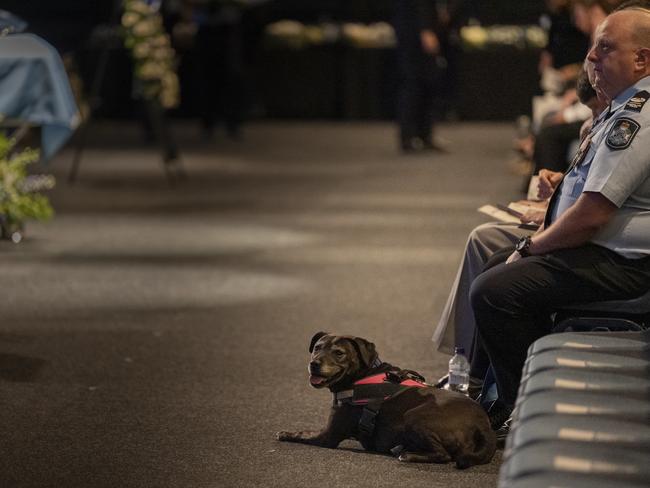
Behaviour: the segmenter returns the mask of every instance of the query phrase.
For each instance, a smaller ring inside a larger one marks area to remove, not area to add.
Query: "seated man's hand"
[[[543,169],[539,171],[538,192],[538,198],[543,199],[549,198],[558,184],[560,183],[563,177],[563,173]]]
[[[422,30],[420,33],[420,39],[423,51],[428,54],[433,56],[437,56],[440,52],[440,44],[438,38],[434,32],[430,30]]]
[[[546,209],[536,208],[531,207],[520,217],[520,221],[525,224],[533,223],[539,225],[543,223],[546,212]]]
[[[517,251],[514,251],[508,258],[506,261],[506,264],[510,264],[519,260],[523,258],[522,257]]]
[[[548,206],[548,201],[546,200],[533,200],[524,199],[513,202],[517,204],[534,209],[536,209],[545,210]]]

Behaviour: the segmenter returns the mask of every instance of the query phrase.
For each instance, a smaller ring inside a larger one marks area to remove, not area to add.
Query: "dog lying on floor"
[[[453,461],[462,469],[475,465],[489,463],[495,453],[496,439],[486,413],[478,404],[462,394],[433,388],[424,384],[424,378],[414,372],[400,369],[379,360],[374,344],[362,338],[318,332],[312,339],[309,349],[312,357],[309,364],[310,382],[314,388],[327,388],[335,395],[328,423],[322,431],[278,432],[277,437],[280,441],[304,443],[323,447],[336,448],[343,440],[351,438],[358,439],[366,450],[394,454],[403,462],[445,463]]]

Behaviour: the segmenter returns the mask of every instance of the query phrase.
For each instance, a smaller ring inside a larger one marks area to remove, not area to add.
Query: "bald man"
[[[531,343],[551,330],[550,314],[556,307],[574,303],[639,297],[650,289],[650,102],[650,11],[637,7],[614,12],[598,26],[588,58],[594,66],[595,84],[611,101],[605,116],[599,118],[585,139],[569,170],[551,198],[543,227],[532,236],[523,237],[516,246],[497,253],[471,286],[470,298],[480,339],[494,369],[501,405],[491,413],[493,424],[498,426],[514,406],[527,350]],[[506,420],[499,433],[503,438],[507,433],[510,424]]]

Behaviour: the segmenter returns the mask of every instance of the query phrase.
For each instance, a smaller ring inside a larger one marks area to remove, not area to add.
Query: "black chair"
[[[554,390],[567,391],[579,391],[589,393],[607,394],[644,399],[650,399],[650,377],[640,377],[617,373],[600,372],[587,369],[578,369],[563,368],[559,369],[549,369],[530,376],[520,384],[518,396],[522,398],[537,392]]]
[[[650,425],[642,423],[603,417],[595,417],[588,415],[554,414],[548,415],[541,415],[520,423],[510,434],[504,458],[508,458],[519,448],[541,442],[551,441],[572,442],[577,451],[584,445],[603,445],[615,448],[626,448],[647,452],[650,448]]]
[[[647,376],[650,371],[650,353],[644,352],[619,351],[612,353],[567,348],[565,349],[547,350],[527,358],[522,370],[522,382],[530,376],[544,370],[569,368],[595,372],[616,373],[637,376]]]
[[[624,300],[615,300],[573,304],[557,308],[554,315],[554,321],[553,332],[575,332],[598,331],[608,332],[633,331],[641,331],[650,327],[650,290],[644,294],[634,299]]]
[[[501,467],[499,485],[502,488],[509,486],[515,481],[524,479],[529,476],[544,473],[548,474],[553,473],[562,477],[582,476],[592,480],[593,486],[617,486],[617,483],[626,483],[647,486],[647,481],[650,477],[650,463],[648,463],[647,453],[639,449],[631,449],[622,446],[618,447],[607,444],[582,444],[578,449],[575,443],[556,441],[544,441],[527,445],[517,449],[516,454],[508,458]],[[554,486],[573,486],[575,485],[563,483]],[[597,484],[605,481],[610,484]]]
[[[504,463],[500,471],[499,488],[548,488],[553,487],[616,488],[646,486],[650,475],[647,453],[650,445],[650,292],[636,299],[572,305],[558,309],[555,315],[555,332],[538,340],[530,346],[522,374],[522,380],[504,453]]]
[[[528,353],[529,358],[537,354],[547,351],[557,349],[567,349],[609,353],[613,354],[622,353],[629,353],[646,351],[650,351],[650,328],[640,332],[627,331],[625,332],[594,332],[586,333],[582,332],[578,333],[566,332],[559,334],[551,334],[543,337],[534,342],[529,348]]]
[[[648,486],[643,482],[632,482],[616,480],[609,478],[603,478],[575,473],[567,473],[547,472],[542,472],[531,474],[512,480],[505,480],[499,483],[499,488],[605,488],[645,488]]]

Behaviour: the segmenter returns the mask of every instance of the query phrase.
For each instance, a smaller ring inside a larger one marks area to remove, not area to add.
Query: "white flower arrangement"
[[[472,25],[461,28],[461,38],[465,47],[472,49],[483,49],[496,46],[509,46],[521,49],[529,48],[540,49],[547,45],[548,37],[546,33],[543,29],[536,26],[523,26],[497,25],[485,27],[477,25]]]
[[[358,23],[348,23],[336,24],[332,23],[306,24],[291,20],[282,20],[267,25],[265,29],[265,41],[269,46],[287,47],[293,49],[303,49],[308,47],[332,44],[343,42],[358,48],[389,48],[396,46],[396,39],[393,27],[385,22],[380,22],[368,24]]]
[[[342,28],[343,38],[350,44],[356,47],[363,48],[388,48],[396,46],[396,36],[393,27],[389,24],[385,22],[379,22],[370,24],[354,23],[345,23]]]
[[[176,65],[175,52],[171,46],[169,36],[165,33],[161,16],[159,12],[141,0],[124,0],[124,11],[121,22],[125,32],[125,45],[131,52],[134,64],[134,75],[139,84],[139,92],[145,99],[158,101],[164,109],[173,108],[179,104],[179,84],[176,72]]]

